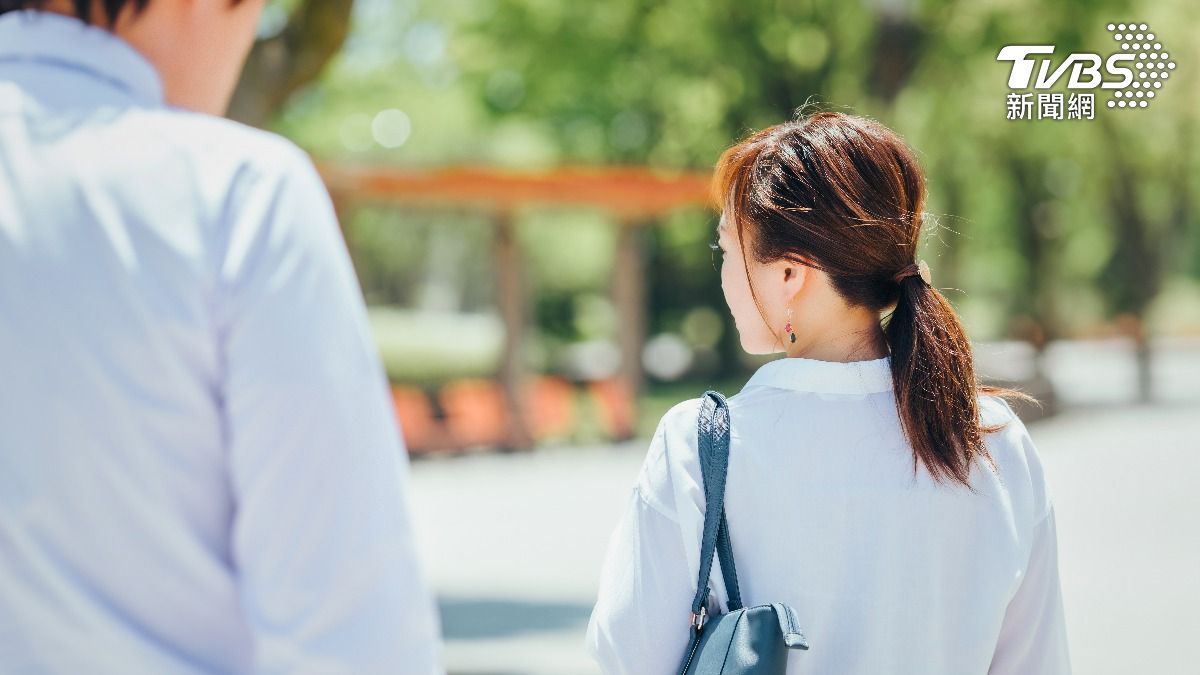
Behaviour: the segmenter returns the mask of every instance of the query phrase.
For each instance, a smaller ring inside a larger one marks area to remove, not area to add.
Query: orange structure
[[[661,171],[643,167],[594,167],[562,168],[541,172],[525,172],[479,168],[452,168],[424,171],[387,167],[370,167],[323,164],[319,168],[331,194],[357,200],[406,204],[428,204],[460,207],[466,205],[497,213],[511,212],[520,207],[542,205],[595,207],[610,213],[623,220],[659,217],[677,208],[707,204],[711,175],[705,172]]]
[[[627,439],[634,433],[635,403],[643,378],[641,356],[645,338],[645,257],[641,231],[674,209],[708,205],[711,175],[705,172],[667,172],[644,167],[585,167],[526,172],[481,168],[452,168],[424,171],[397,168],[324,164],[318,167],[339,210],[352,203],[365,203],[473,208],[490,215],[494,226],[497,300],[505,329],[505,344],[498,379],[503,409],[503,445],[512,448],[529,448],[535,439],[527,405],[530,380],[518,355],[527,330],[527,301],[522,274],[521,254],[515,235],[514,213],[519,209],[541,206],[595,207],[612,215],[618,230],[610,290],[622,327],[619,339],[622,361],[614,386],[603,388],[607,392],[622,392],[621,401],[606,395],[605,407],[618,439]]]

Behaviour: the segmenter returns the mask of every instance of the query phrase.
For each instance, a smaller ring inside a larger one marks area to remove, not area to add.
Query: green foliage
[[[806,102],[876,117],[905,136],[917,151],[929,178],[931,215],[922,255],[978,340],[1006,336],[1013,317],[1030,316],[1059,336],[1082,333],[1118,312],[1146,313],[1164,283],[1176,298],[1192,298],[1183,279],[1200,275],[1200,223],[1195,206],[1198,175],[1194,102],[1200,89],[1200,53],[1193,38],[1200,9],[1190,0],[1019,2],[924,0],[877,2],[762,0],[446,0],[396,3],[385,0],[359,0],[350,42],[319,84],[293,99],[276,125],[324,159],[422,166],[477,164],[532,168],[569,164],[642,164],[707,169],[727,145],[751,130],[787,119]],[[994,60],[1003,44],[1055,43],[1059,51],[1110,52],[1109,21],[1150,22],[1181,67],[1150,109],[1124,112],[1097,110],[1095,121],[1005,120],[1007,65]],[[606,288],[614,232],[601,215],[533,210],[520,219],[540,334],[555,342],[591,338],[606,331],[603,321],[588,319]],[[711,214],[683,210],[649,232],[650,332],[679,331],[690,311],[704,306],[726,315],[707,247],[715,221]],[[363,284],[381,301],[408,305],[432,272],[422,266],[421,216],[359,212],[353,224]],[[405,142],[389,149],[372,137],[380,111],[401,109],[412,125]],[[471,239],[459,270],[488,270],[487,227],[476,225],[460,230]],[[1186,330],[1195,320],[1183,312],[1178,323],[1156,303],[1153,323],[1158,330]],[[727,323],[718,349],[729,358],[736,353],[736,334]],[[476,298],[465,305],[484,308],[487,298]]]

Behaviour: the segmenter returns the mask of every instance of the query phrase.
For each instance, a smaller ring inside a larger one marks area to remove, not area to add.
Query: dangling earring
[[[795,343],[797,338],[792,326],[791,319],[792,310],[788,307],[788,319],[785,324],[784,331],[789,334],[789,338],[791,343]]]

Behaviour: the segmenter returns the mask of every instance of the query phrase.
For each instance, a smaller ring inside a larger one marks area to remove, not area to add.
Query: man
[[[414,555],[405,497],[407,467],[358,286],[327,195],[308,157],[285,140],[212,116],[225,110],[265,0],[114,0],[73,2],[0,0],[0,671],[7,673],[440,673],[436,612]]]

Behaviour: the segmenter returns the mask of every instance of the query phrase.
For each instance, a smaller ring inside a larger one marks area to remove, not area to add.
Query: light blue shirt
[[[369,336],[362,297],[326,191],[307,156],[284,139],[218,118],[167,107],[157,71],[132,48],[111,34],[68,17],[26,11],[0,15],[0,671],[15,673],[430,673],[440,671],[436,612],[413,549],[406,499],[407,466],[376,349]]]

